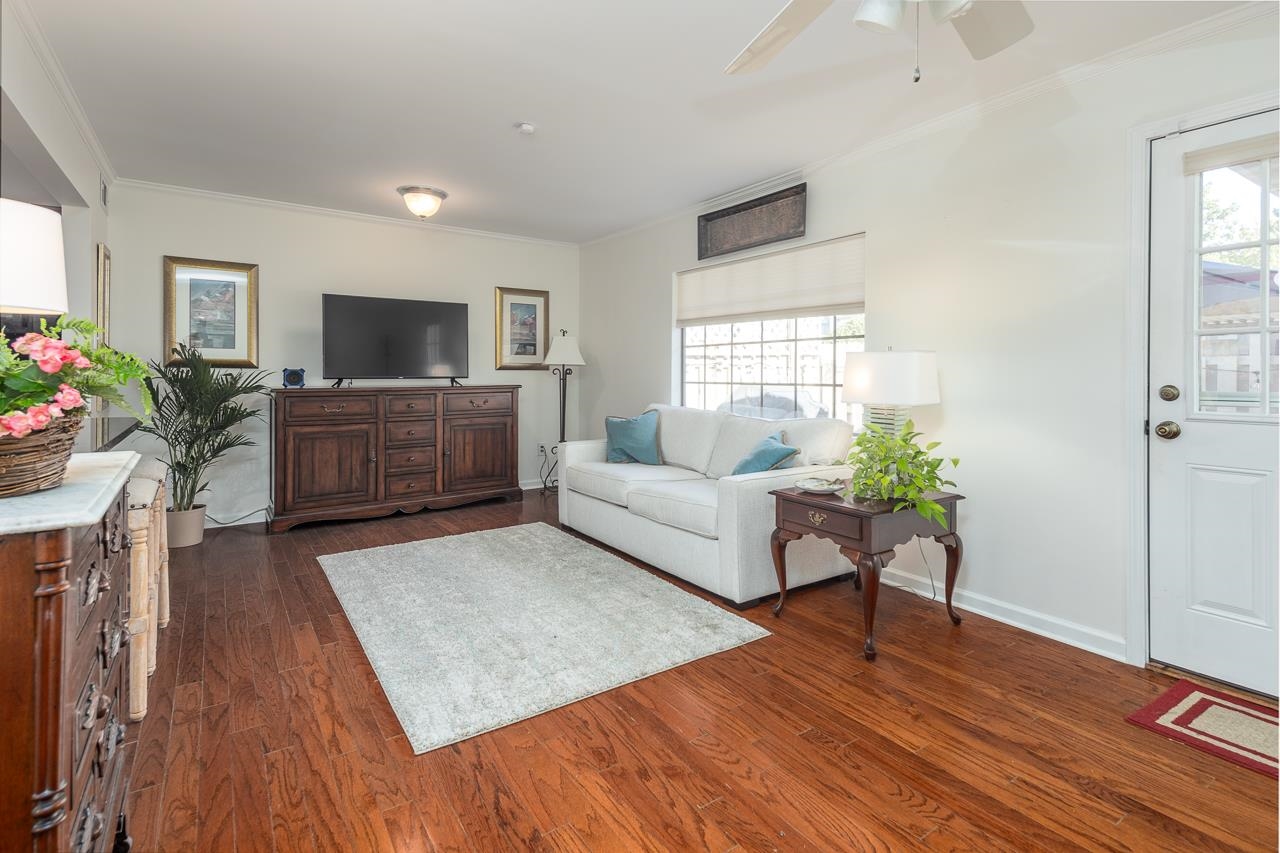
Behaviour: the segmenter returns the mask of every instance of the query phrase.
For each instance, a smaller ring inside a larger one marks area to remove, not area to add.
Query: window
[[[683,364],[682,373],[683,405],[771,419],[802,417],[833,417],[860,423],[862,406],[840,401],[845,353],[863,351],[866,315],[859,313],[835,313],[778,319],[759,319],[701,325],[685,325],[682,337]]]
[[[1277,287],[1277,267],[1280,262],[1280,161],[1272,157],[1210,168],[1198,173],[1197,308],[1194,332],[1197,340],[1197,410],[1201,413],[1254,416],[1275,416],[1280,409],[1280,322],[1280,292]],[[1190,162],[1191,169],[1209,164]]]

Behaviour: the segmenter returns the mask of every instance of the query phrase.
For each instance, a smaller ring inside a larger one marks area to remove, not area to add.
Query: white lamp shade
[[[853,18],[856,24],[871,31],[882,33],[892,33],[897,31],[901,23],[905,0],[863,0]]]
[[[0,312],[23,314],[65,314],[68,309],[68,301],[61,214],[46,208],[0,197]]]
[[[914,406],[934,404],[940,402],[935,353],[923,351],[856,352],[847,354],[844,371],[843,398],[845,402],[899,406]]]
[[[930,4],[931,10],[935,23],[941,24],[954,18],[962,16],[968,12],[973,4],[973,0],[932,0]]]
[[[586,363],[582,357],[576,337],[563,335],[554,337],[550,348],[544,360],[544,365],[585,365]]]

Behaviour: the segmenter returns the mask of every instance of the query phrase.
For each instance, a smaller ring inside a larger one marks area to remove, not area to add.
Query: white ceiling
[[[856,0],[840,0],[763,72],[727,78],[720,70],[784,4],[781,0],[252,0],[39,0],[30,4],[120,177],[380,215],[409,217],[394,189],[409,182],[444,187],[451,196],[433,223],[575,242],[591,240],[864,144],[876,138],[1229,8],[1221,2],[1029,2],[1036,29],[1031,38],[979,64],[970,59],[952,28],[924,21],[921,42],[922,83],[912,85],[912,37],[869,33],[851,23]],[[511,127],[519,119],[537,123],[537,135],[523,137]]]

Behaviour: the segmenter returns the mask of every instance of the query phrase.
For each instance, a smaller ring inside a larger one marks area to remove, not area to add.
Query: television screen
[[[367,379],[404,378],[462,378],[468,376],[468,304],[328,294],[323,294],[323,374],[325,378]]]

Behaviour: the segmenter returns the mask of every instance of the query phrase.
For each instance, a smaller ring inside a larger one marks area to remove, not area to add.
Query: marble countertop
[[[141,456],[132,450],[115,452],[72,454],[65,479],[60,487],[20,496],[0,499],[0,535],[23,533],[89,525],[101,519],[113,499],[124,485]]]

